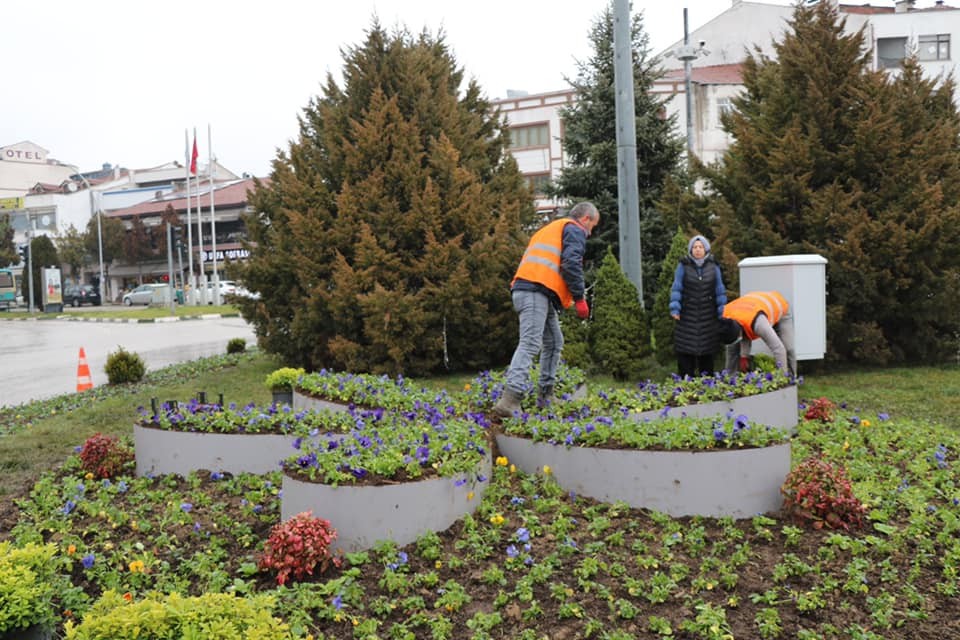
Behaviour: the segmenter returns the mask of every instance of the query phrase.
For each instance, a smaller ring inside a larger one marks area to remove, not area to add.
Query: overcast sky
[[[564,78],[576,76],[576,60],[586,60],[591,52],[587,38],[590,25],[608,4],[607,0],[488,0],[479,3],[454,0],[259,0],[167,0],[150,4],[125,0],[92,0],[80,3],[57,0],[2,0],[3,98],[0,102],[0,147],[28,139],[49,151],[51,157],[89,171],[108,163],[136,169],[184,159],[184,129],[197,127],[201,163],[207,162],[207,125],[212,129],[213,150],[220,163],[238,174],[268,175],[278,147],[283,149],[298,135],[297,118],[312,96],[317,95],[329,71],[338,78],[342,63],[341,47],[361,44],[375,14],[386,28],[402,25],[413,31],[442,29],[459,64],[480,83],[489,98],[505,97],[508,89],[540,92],[567,88]],[[634,0],[633,11],[641,11],[655,52],[683,37],[683,8],[687,6],[691,31],[729,8],[732,0]],[[762,0],[770,4],[790,4],[789,0]],[[875,6],[892,6],[892,1],[875,0]]]

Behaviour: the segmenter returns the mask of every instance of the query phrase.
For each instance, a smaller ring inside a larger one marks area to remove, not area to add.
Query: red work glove
[[[739,371],[744,373],[749,371],[749,358],[742,356],[739,359]]]
[[[587,319],[589,316],[589,307],[585,299],[582,299],[575,302],[575,307],[578,318],[583,319]]]

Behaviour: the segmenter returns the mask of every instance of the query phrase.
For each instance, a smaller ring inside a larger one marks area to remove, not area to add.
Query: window
[[[536,147],[545,147],[549,145],[549,128],[547,124],[533,125],[510,128],[510,148]]]
[[[950,34],[938,34],[936,35],[924,35],[919,37],[919,42],[918,59],[923,61],[946,60],[950,59]]]
[[[545,187],[550,181],[551,177],[549,173],[544,173],[542,174],[525,174],[524,177],[528,186],[535,195],[543,195],[545,192]]]
[[[878,67],[882,69],[895,68],[901,67],[903,60],[906,56],[907,46],[907,37],[898,37],[896,38],[879,38],[877,41],[877,57]]]
[[[722,97],[717,99],[717,119],[718,125],[722,125],[722,117],[725,115],[733,112],[735,108],[732,99],[728,97]]]

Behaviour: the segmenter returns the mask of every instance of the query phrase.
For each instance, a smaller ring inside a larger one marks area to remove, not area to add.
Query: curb
[[[161,323],[202,320],[210,320],[224,318],[240,317],[240,313],[212,313],[187,316],[179,316],[152,318],[89,318],[64,315],[52,317],[48,316],[34,317],[0,317],[0,321],[19,322],[58,320],[73,322],[122,323],[128,324]]]

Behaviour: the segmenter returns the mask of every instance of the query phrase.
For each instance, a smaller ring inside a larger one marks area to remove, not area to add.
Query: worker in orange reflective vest
[[[793,320],[787,300],[778,291],[757,291],[747,293],[732,301],[728,301],[724,308],[721,324],[721,339],[726,345],[726,370],[731,371],[739,370],[743,372],[748,369],[752,341],[758,338],[762,339],[775,358],[778,367],[788,374],[796,375],[797,370]]]
[[[599,212],[591,202],[581,202],[572,208],[567,217],[552,221],[535,233],[528,244],[511,284],[512,301],[519,318],[519,342],[507,371],[505,387],[493,410],[496,415],[505,418],[520,410],[522,397],[530,385],[529,370],[539,352],[538,404],[544,405],[550,402],[554,394],[555,376],[563,345],[563,338],[558,315],[564,309],[574,305],[579,319],[589,318],[589,307],[585,297],[583,262],[587,238],[599,221]]]

